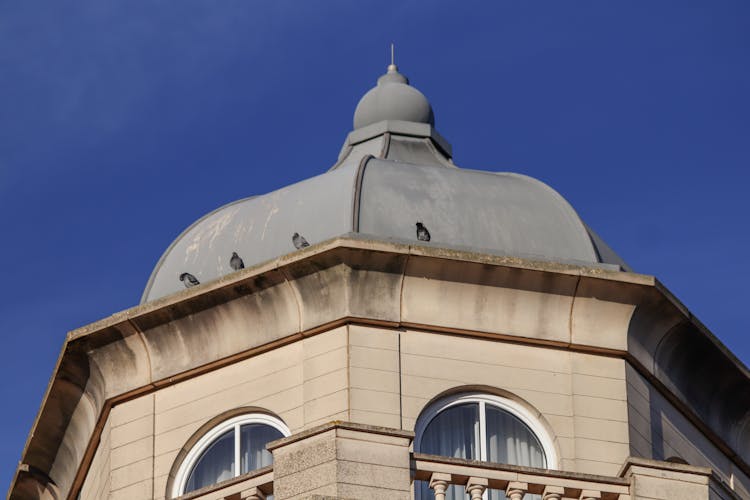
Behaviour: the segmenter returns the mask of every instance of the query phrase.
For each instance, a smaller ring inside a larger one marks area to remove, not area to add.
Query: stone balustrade
[[[274,485],[274,469],[266,467],[181,496],[177,500],[265,500],[276,491],[277,500],[292,498],[302,500],[374,498],[414,498],[409,485],[410,479],[416,492],[420,481],[426,482],[433,491],[436,500],[445,500],[448,489],[455,485],[462,486],[471,500],[481,500],[488,489],[503,491],[509,500],[528,500],[528,495],[536,495],[543,500],[636,500],[640,498],[679,498],[683,500],[735,500],[747,497],[732,488],[709,468],[630,457],[617,476],[605,476],[477,461],[406,452],[412,459],[402,464],[393,461],[387,462],[403,471],[406,491],[394,490],[393,475],[387,475],[381,466],[348,464],[343,459],[340,470],[334,474],[339,482],[357,480],[361,485],[346,496],[320,481],[321,472],[311,475],[305,472],[310,458],[323,456],[322,450],[331,448],[339,459],[348,458],[348,448],[354,438],[365,444],[367,460],[381,462],[403,448],[404,435],[390,440],[373,432],[380,429],[338,423],[307,431],[307,438],[314,438],[314,443],[304,444],[305,440],[285,438],[273,445],[276,449],[288,447],[289,456],[280,455],[276,480]],[[300,479],[304,491],[298,491],[282,481],[294,476],[293,471],[285,476],[282,469],[296,464],[305,478]]]
[[[522,500],[526,494],[538,494],[544,500],[555,500],[573,498],[583,500],[630,500],[630,481],[623,478],[576,473],[451,458],[414,453],[413,457],[414,479],[427,481],[434,492],[436,500],[444,500],[446,491],[450,485],[462,485],[472,500],[479,500],[487,489],[503,490],[509,500]]]
[[[530,494],[538,495],[543,500],[577,499],[582,500],[636,500],[642,498],[678,498],[682,500],[707,500],[711,499],[734,500],[749,498],[743,491],[736,490],[709,468],[631,457],[626,461],[617,476],[605,476],[484,462],[415,453],[412,457],[412,470],[414,481],[426,481],[434,493],[436,500],[445,500],[447,491],[451,485],[463,486],[472,500],[480,500],[487,489],[504,491],[508,500],[523,500]]]

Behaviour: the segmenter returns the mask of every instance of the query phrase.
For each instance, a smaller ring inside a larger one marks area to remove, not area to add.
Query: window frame
[[[438,400],[423,410],[418,419],[415,429],[414,451],[419,453],[424,432],[428,426],[437,415],[451,407],[469,403],[478,403],[479,407],[478,429],[475,429],[475,437],[478,441],[479,460],[487,462],[486,423],[486,405],[489,404],[507,412],[518,419],[527,426],[539,441],[545,455],[546,469],[558,469],[558,455],[554,443],[548,430],[539,418],[539,413],[535,413],[526,406],[514,400],[492,394],[473,392],[459,394],[445,397]]]
[[[184,490],[190,474],[205,450],[210,446],[222,435],[232,429],[234,433],[234,472],[232,478],[237,478],[241,474],[241,455],[240,444],[241,438],[240,429],[242,425],[251,424],[264,424],[276,429],[286,438],[291,434],[289,429],[280,419],[264,413],[251,413],[236,416],[223,421],[210,429],[193,445],[181,463],[175,476],[171,497],[175,498],[185,494]]]

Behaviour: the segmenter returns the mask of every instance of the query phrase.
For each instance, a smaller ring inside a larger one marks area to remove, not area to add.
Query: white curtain
[[[486,415],[487,457],[490,462],[545,468],[546,464],[543,451],[538,439],[524,423],[514,416],[494,406],[486,405]]]
[[[469,459],[479,459],[477,444],[478,436],[479,406],[477,402],[451,407],[438,414],[428,425],[423,434],[420,446],[421,453]]]
[[[539,440],[525,424],[513,415],[487,402],[485,409],[486,440],[485,445],[487,461],[491,462],[545,468],[546,464],[545,456]],[[420,452],[425,453],[458,458],[479,459],[479,403],[469,403],[450,407],[439,414],[427,425],[420,442]],[[450,500],[468,499],[463,487],[453,485],[447,492],[446,498]],[[426,482],[422,482],[418,498],[422,500],[433,499],[434,495]],[[502,491],[489,490],[489,500],[501,500],[506,498]],[[539,495],[526,495],[525,500],[539,499]]]
[[[266,443],[283,437],[282,433],[276,429],[267,425],[261,424],[247,424],[240,427],[240,455],[241,473],[244,473],[267,466],[272,464],[272,454],[266,450]]]
[[[420,444],[420,452],[428,454],[469,459],[479,459],[478,441],[479,433],[479,403],[469,403],[448,408],[439,414],[429,423],[424,432]],[[446,500],[454,500],[468,498],[462,486],[452,486],[447,489]],[[434,494],[427,484],[423,482],[421,486],[421,499],[434,499]]]
[[[234,475],[234,430],[230,429],[213,442],[202,454],[191,471],[185,488],[184,493],[190,492],[212,484],[232,478]]]
[[[528,427],[516,417],[505,411],[491,405],[487,404],[485,412],[486,425],[487,457],[490,462],[545,468],[546,462],[542,448],[537,438]],[[506,498],[503,492],[495,490],[490,490],[489,500],[502,500]],[[541,498],[537,495],[526,495],[525,499],[532,500]]]

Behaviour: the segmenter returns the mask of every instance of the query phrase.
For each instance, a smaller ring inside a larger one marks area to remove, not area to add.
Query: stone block
[[[348,385],[347,370],[342,368],[311,379],[306,379],[303,384],[303,396],[305,401],[309,401],[346,389]]]
[[[347,345],[347,331],[346,327],[341,327],[302,339],[303,350],[305,359],[309,359],[329,352]]]
[[[411,490],[409,451],[410,434],[396,429],[388,429],[357,424],[334,422],[272,443],[270,447],[274,456],[274,495],[277,500],[308,499],[315,495],[325,495],[343,498],[370,499],[381,498],[410,498]]]
[[[351,408],[355,408],[358,410],[375,411],[397,415],[400,413],[400,402],[399,395],[395,393],[362,389],[350,388],[350,402]]]
[[[313,436],[304,441],[304,446],[294,443],[289,446],[281,448],[274,452],[274,476],[278,479],[293,474],[298,474],[309,468],[333,461],[337,459],[336,445],[334,431],[329,431],[325,433]]]
[[[352,409],[349,413],[349,421],[362,424],[384,427],[397,428],[401,428],[401,422],[398,414],[377,412],[373,411],[363,411]]]
[[[309,427],[311,422],[327,418],[332,419],[332,415],[347,411],[349,406],[348,395],[348,391],[345,389],[335,393],[326,395],[319,398],[304,402],[305,427]]]
[[[622,400],[626,400],[627,396],[626,383],[624,380],[590,375],[572,374],[572,380],[573,394]]]
[[[346,346],[312,357],[304,359],[303,364],[303,372],[305,380],[307,380],[326,374],[339,369],[346,368],[348,363],[348,350]]]
[[[349,325],[349,343],[352,345],[398,351],[399,349],[399,333],[392,330],[359,325]]]
[[[589,396],[573,395],[573,407],[576,416],[582,416],[597,419],[604,419],[618,421],[627,423],[628,414],[627,403],[624,401]]]
[[[153,473],[153,462],[150,456],[149,458],[112,470],[111,477],[111,488],[113,492],[119,489],[122,489],[145,480],[151,481]]]
[[[628,424],[620,421],[600,419],[578,416],[573,419],[576,438],[581,438],[622,443],[629,443],[629,439]]]
[[[118,427],[127,423],[137,420],[154,412],[154,394],[149,394],[117,405],[113,407],[110,413],[110,422],[113,427]]]
[[[153,449],[153,436],[148,436],[139,440],[132,442],[111,450],[110,457],[112,469],[116,469],[141,460],[152,457]]]
[[[116,448],[152,435],[153,431],[153,422],[154,416],[150,414],[111,429],[110,437],[111,441],[111,447]]]
[[[349,353],[351,366],[363,368],[371,368],[384,370],[398,372],[399,368],[399,362],[398,353],[394,351],[377,348],[358,346],[352,345],[349,349]]]
[[[350,384],[352,388],[376,390],[386,392],[399,393],[399,375],[397,371],[393,371],[367,368],[356,367],[352,366],[349,370],[350,378]]]
[[[152,482],[150,478],[148,480],[129,485],[120,489],[112,490],[108,496],[108,500],[123,500],[146,499],[153,498]]]

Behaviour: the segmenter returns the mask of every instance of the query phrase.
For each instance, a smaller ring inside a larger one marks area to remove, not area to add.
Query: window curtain
[[[448,408],[439,414],[429,423],[424,432],[420,444],[421,453],[468,459],[479,459],[478,443],[479,429],[479,406],[476,402]],[[463,487],[453,485],[446,492],[446,500],[455,500],[469,498],[466,494]],[[434,499],[434,494],[426,482],[421,482],[421,499]]]
[[[240,427],[240,455],[241,473],[244,473],[267,466],[272,464],[272,454],[266,448],[266,443],[283,437],[282,433],[276,429],[267,425],[261,424],[247,424]]]
[[[202,454],[191,471],[184,491],[185,493],[232,478],[234,475],[234,430],[230,429],[213,442]]]
[[[487,460],[491,462],[545,468],[546,462],[540,442],[528,427],[516,417],[494,406],[487,404],[485,408]],[[489,500],[502,500],[506,499],[504,492],[490,489]],[[540,495],[526,495],[525,499],[532,500],[539,499]]]
[[[540,442],[528,427],[516,417],[496,407],[486,405],[486,429],[488,461],[492,462],[535,467],[546,468],[546,462]]]
[[[486,460],[490,462],[546,468],[546,461],[543,449],[538,439],[522,421],[509,413],[486,402],[485,407]],[[425,453],[458,458],[479,459],[479,403],[469,403],[448,408],[435,417],[426,427],[420,443],[420,452]],[[453,485],[446,491],[446,500],[463,500],[469,498],[463,487]],[[420,483],[418,498],[422,500],[434,499],[434,494],[425,481]],[[496,490],[489,490],[488,499],[493,500],[502,500],[506,498],[504,492]],[[526,495],[525,500],[538,500],[540,495]]]

